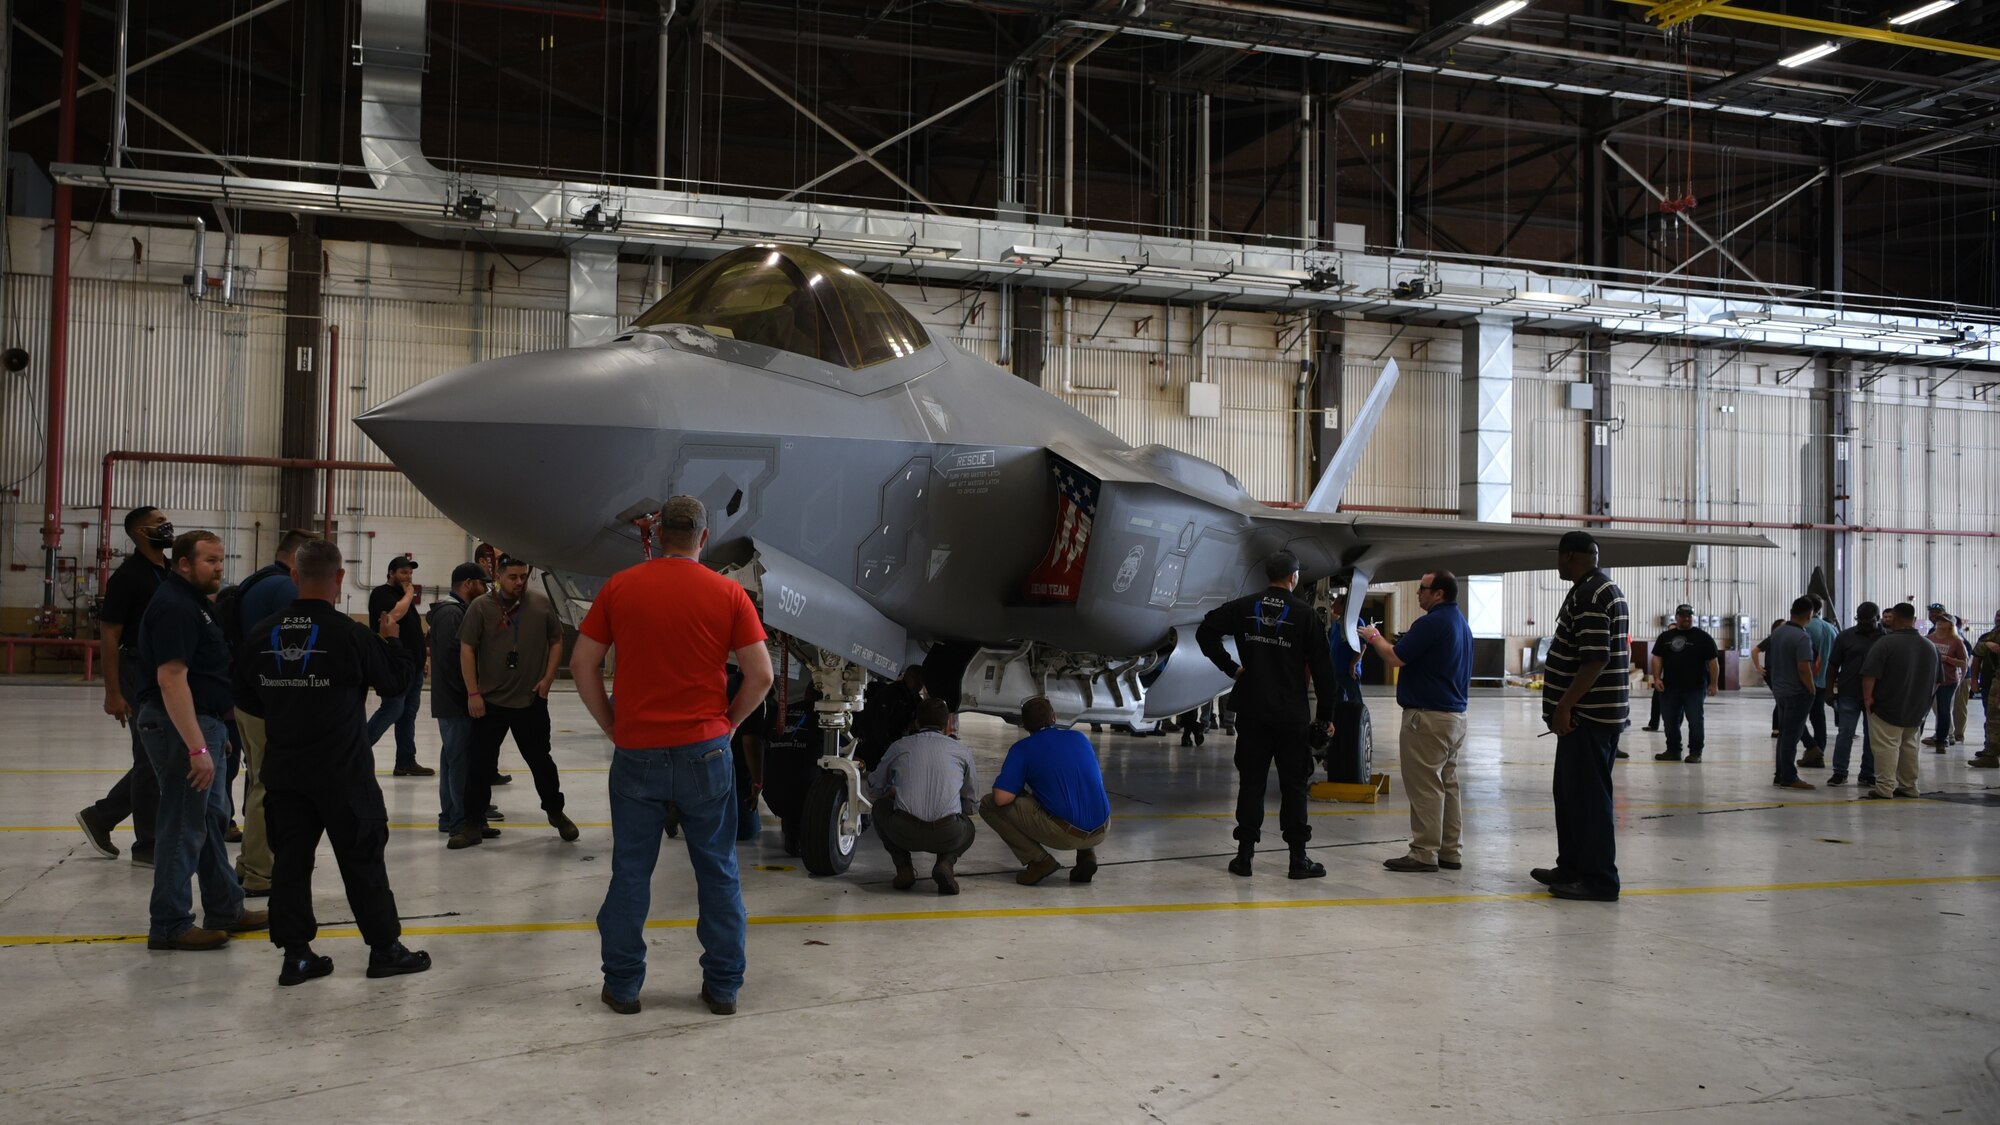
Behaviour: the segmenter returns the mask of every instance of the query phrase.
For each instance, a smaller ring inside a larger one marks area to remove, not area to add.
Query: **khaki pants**
[[[1912,792],[1917,790],[1921,745],[1919,738],[1921,726],[1897,727],[1870,713],[1868,722],[1874,757],[1876,782],[1873,790],[1880,796],[1890,796],[1896,788]]]
[[[1095,849],[1102,842],[1108,829],[1107,825],[1086,836],[1079,837],[1043,809],[1031,794],[1020,794],[1008,805],[998,805],[990,793],[981,799],[979,810],[981,817],[1008,846],[1025,867],[1048,857],[1046,849],[1065,850]]]
[[[1953,703],[1953,723],[1952,730],[1956,742],[1963,743],[1969,741],[1967,725],[1969,704],[1972,696],[1972,678],[1969,671],[1962,673],[1954,692]]]
[[[241,826],[243,837],[236,873],[246,890],[267,891],[271,888],[273,860],[267,834],[265,815],[265,790],[260,778],[267,743],[265,722],[260,718],[238,711],[237,726],[243,740],[245,792]]]
[[[1440,861],[1459,862],[1461,858],[1461,808],[1456,766],[1466,738],[1466,714],[1431,710],[1406,710],[1403,715],[1399,744],[1402,782],[1409,799],[1412,839],[1409,856],[1429,865]]]

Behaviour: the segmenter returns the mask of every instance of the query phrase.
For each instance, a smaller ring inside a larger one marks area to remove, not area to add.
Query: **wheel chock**
[[[1375,803],[1389,792],[1389,774],[1373,774],[1368,783],[1347,783],[1323,781],[1313,784],[1309,790],[1309,797],[1314,800],[1332,802],[1363,803]]]

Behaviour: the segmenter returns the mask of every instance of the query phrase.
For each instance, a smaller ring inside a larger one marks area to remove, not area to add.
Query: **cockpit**
[[[920,323],[878,286],[853,269],[816,251],[796,246],[746,247],[709,262],[634,321],[635,328],[685,323],[726,338],[757,344],[858,370],[913,355],[931,344]]]

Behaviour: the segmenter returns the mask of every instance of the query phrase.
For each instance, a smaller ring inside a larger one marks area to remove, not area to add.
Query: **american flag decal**
[[[1098,480],[1061,457],[1051,454],[1049,460],[1057,487],[1057,523],[1048,552],[1028,579],[1027,596],[1037,600],[1074,603],[1078,598],[1101,485]]]

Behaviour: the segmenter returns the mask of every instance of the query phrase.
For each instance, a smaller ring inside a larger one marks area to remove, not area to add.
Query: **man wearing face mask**
[[[77,813],[77,821],[95,850],[107,858],[116,858],[119,852],[109,835],[129,815],[136,833],[131,853],[134,865],[152,867],[154,860],[155,817],[159,807],[159,787],[136,725],[131,724],[141,674],[136,661],[139,618],[170,572],[164,552],[174,541],[174,529],[163,511],[143,505],[127,513],[123,525],[135,548],[108,579],[99,610],[100,666],[104,675],[103,711],[128,730],[133,764],[103,798]]]
[[[264,927],[268,914],[244,909],[244,893],[231,867],[223,838],[229,816],[227,788],[216,785],[218,768],[212,755],[224,752],[228,737],[223,718],[232,708],[229,649],[207,599],[221,588],[223,549],[218,537],[204,530],[179,534],[172,547],[173,566],[140,620],[137,725],[161,787],[148,941],[149,950],[212,950],[228,944],[231,934]],[[189,886],[190,877],[199,881],[204,917],[197,927]]]
[[[488,835],[486,816],[501,743],[510,732],[528,765],[549,821],[566,842],[578,839],[579,829],[563,812],[565,801],[551,751],[548,694],[559,669],[563,636],[560,622],[549,598],[528,588],[529,564],[504,554],[496,563],[497,580],[492,592],[469,603],[459,629],[461,671],[467,688],[467,710],[474,723],[463,800],[463,820],[447,844],[452,850],[475,846]]]

